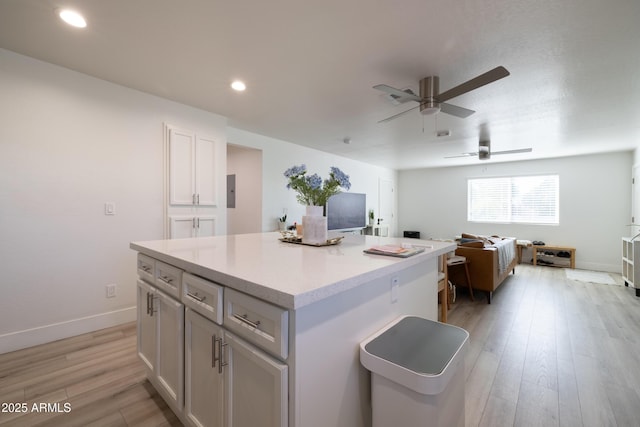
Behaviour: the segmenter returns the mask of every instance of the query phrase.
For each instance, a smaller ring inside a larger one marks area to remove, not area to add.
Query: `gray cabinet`
[[[137,302],[138,318],[137,344],[139,357],[146,366],[149,380],[185,424],[198,427],[242,427],[247,426],[288,427],[288,365],[282,361],[287,358],[288,324],[288,311],[279,307],[211,282],[139,253],[138,260]],[[222,325],[230,318],[228,326],[238,333],[231,332]],[[229,292],[229,303],[224,305],[225,292]]]
[[[138,261],[137,302],[137,353],[147,369],[148,377],[175,412],[181,413],[184,400],[184,304],[160,290],[146,280],[155,279],[167,284],[173,281],[167,274],[162,274],[155,278],[156,272],[169,266],[140,255]]]
[[[218,325],[187,307],[185,319],[185,399],[184,414],[190,425],[201,427],[222,427],[224,423],[223,401],[224,403],[224,377],[220,374],[219,357],[219,340],[223,335],[222,328]]]

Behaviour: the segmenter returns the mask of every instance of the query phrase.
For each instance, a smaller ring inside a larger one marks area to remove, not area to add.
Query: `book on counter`
[[[377,245],[363,251],[368,254],[372,254],[389,256],[406,258],[419,253],[424,252],[426,246],[412,246],[408,247],[400,245],[395,245],[390,244],[386,245]]]

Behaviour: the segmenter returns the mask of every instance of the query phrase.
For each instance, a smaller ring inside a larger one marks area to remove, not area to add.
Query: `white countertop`
[[[358,286],[384,275],[396,272],[454,250],[455,243],[401,238],[353,235],[347,234],[339,245],[316,247],[287,243],[279,241],[280,233],[274,232],[182,239],[133,242],[129,246],[137,251],[218,283],[228,286],[289,309],[296,309]],[[363,250],[375,245],[404,243],[427,247],[424,252],[408,258],[398,258],[386,256],[364,254]]]

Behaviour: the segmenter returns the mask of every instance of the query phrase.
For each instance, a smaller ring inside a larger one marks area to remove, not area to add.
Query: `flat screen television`
[[[366,204],[366,194],[358,193],[343,192],[330,197],[327,202],[326,213],[329,230],[353,230],[365,228],[367,219]]]

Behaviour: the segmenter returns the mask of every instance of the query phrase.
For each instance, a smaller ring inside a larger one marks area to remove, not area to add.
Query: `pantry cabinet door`
[[[194,226],[195,222],[195,218],[192,216],[185,216],[173,215],[169,217],[170,225],[170,238],[173,239],[188,238],[195,237],[195,230]]]
[[[196,201],[199,206],[217,206],[216,187],[216,143],[214,139],[198,136],[197,140],[196,157],[195,161],[196,163],[196,189],[197,199]]]
[[[209,237],[215,235],[215,216],[198,216],[197,219],[198,228],[197,231],[197,237]]]
[[[195,182],[196,176],[196,166],[195,161],[196,151],[195,134],[189,132],[176,129],[170,129],[169,134],[169,201],[170,205],[194,205],[196,201],[196,186]]]

